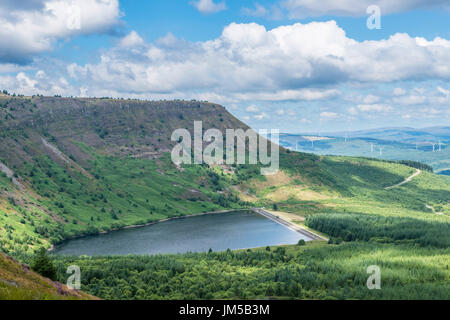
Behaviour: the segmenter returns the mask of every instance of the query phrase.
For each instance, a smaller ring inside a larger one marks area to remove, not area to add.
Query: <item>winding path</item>
[[[421,174],[422,171],[418,169],[416,169],[416,172],[414,174],[407,178],[403,181],[395,185],[391,186],[385,188],[385,190],[389,190],[395,188],[396,188],[409,182],[415,177]]]

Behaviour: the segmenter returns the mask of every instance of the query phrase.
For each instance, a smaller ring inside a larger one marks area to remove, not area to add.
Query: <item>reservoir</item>
[[[311,240],[310,238],[251,211],[232,212],[202,215],[171,220],[143,227],[116,231],[106,234],[86,237],[70,240],[56,247],[53,253],[67,255],[124,255],[159,254],[195,252],[207,252],[210,248],[214,251],[224,251],[228,249],[241,249],[297,243],[300,239]]]

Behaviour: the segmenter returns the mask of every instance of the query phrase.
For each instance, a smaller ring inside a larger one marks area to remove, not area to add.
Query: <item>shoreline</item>
[[[261,208],[253,208],[252,211],[253,211],[277,223],[278,223],[291,230],[299,233],[311,239],[311,240],[308,241],[321,240],[328,241],[328,239],[311,231],[304,228],[299,225],[292,223],[292,222],[275,215]]]
[[[198,216],[218,214],[225,213],[247,211],[251,211],[279,224],[291,230],[299,233],[309,238],[309,241],[319,240],[323,240],[327,241],[328,239],[289,221],[273,214],[261,208],[245,208],[229,210],[213,211],[209,212],[197,213],[186,215],[174,217],[167,218],[150,222],[143,224],[123,226],[123,227],[113,229],[106,231],[101,231],[94,235],[86,235],[71,237],[64,240],[60,243],[55,245],[51,245],[47,252],[50,253],[55,250],[56,246],[61,245],[65,242],[72,240],[90,236],[103,235],[122,230],[141,228],[173,220],[194,217]]]
[[[121,227],[105,231],[98,232],[97,234],[76,236],[65,239],[60,243],[56,244],[57,245],[52,244],[48,250],[47,248],[47,252],[50,253],[55,250],[55,247],[64,243],[68,241],[90,236],[103,235],[122,230],[139,228],[146,227],[152,225],[170,221],[172,220],[181,219],[198,216],[209,215],[224,213],[236,212],[245,211],[254,211],[254,208],[239,208],[241,209],[226,210],[206,212],[201,213],[197,213],[186,215],[161,219],[162,220],[157,220],[143,224],[131,225]]]

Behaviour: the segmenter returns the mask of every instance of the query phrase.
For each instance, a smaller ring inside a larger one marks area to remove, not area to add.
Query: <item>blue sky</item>
[[[237,117],[255,128],[278,128],[284,132],[318,132],[363,129],[390,126],[405,126],[420,127],[450,124],[450,7],[445,0],[407,0],[400,2],[381,0],[359,0],[347,6],[348,0],[258,0],[185,0],[24,0],[19,7],[13,0],[3,0],[0,7],[0,89],[28,95],[39,93],[49,95],[130,97],[144,99],[189,99],[206,100],[222,104]],[[368,29],[366,7],[374,4],[381,9],[381,29]]]

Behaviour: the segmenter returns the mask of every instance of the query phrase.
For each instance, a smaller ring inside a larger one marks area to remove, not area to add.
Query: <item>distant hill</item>
[[[419,129],[404,127],[398,127],[384,128],[365,130],[345,132],[333,132],[325,133],[324,136],[337,137],[360,138],[371,138],[383,140],[407,142],[410,143],[419,143],[432,142],[437,144],[441,140],[450,140],[450,126],[440,126],[438,127],[431,127]]]
[[[280,140],[280,144],[285,147],[295,150],[305,152],[310,152],[322,155],[337,155],[358,156],[391,160],[410,160],[422,162],[432,166],[437,171],[450,167],[450,127],[434,127],[432,128],[419,129],[407,128],[385,128],[362,131],[328,133],[317,136],[297,134],[282,134]]]

